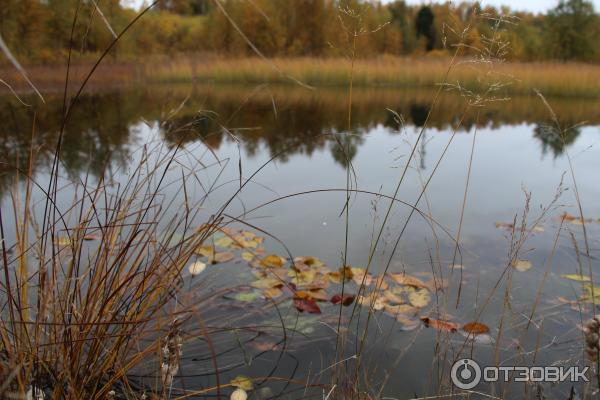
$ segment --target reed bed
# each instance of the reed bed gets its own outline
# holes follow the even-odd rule
[[[591,97],[600,96],[600,66],[587,64],[569,63],[518,63],[510,62],[494,65],[494,69],[482,71],[481,64],[475,63],[465,60],[457,65],[445,81],[445,75],[449,61],[446,57],[432,58],[414,58],[381,57],[373,59],[356,59],[354,63],[353,85],[358,87],[373,86],[396,87],[431,87],[444,82],[453,84],[458,83],[472,90],[481,89],[482,74],[495,74],[498,80],[510,80],[510,84],[502,89],[504,94],[532,94],[534,89],[540,90],[548,96]],[[341,58],[320,59],[316,58],[264,59],[254,58],[235,59],[195,60],[191,58],[181,58],[169,63],[145,64],[145,74],[150,80],[163,82],[202,81],[221,83],[293,83],[292,78],[313,86],[348,86],[351,61]]]
[[[204,82],[234,84],[296,84],[296,80],[314,87],[347,87],[349,81],[350,61],[343,58],[289,58],[271,59],[249,58],[227,58],[180,56],[175,58],[155,57],[127,63],[114,61],[101,65],[90,81],[90,86],[98,88],[109,86],[137,85],[152,83],[171,83]],[[445,57],[417,57],[407,58],[385,56],[372,59],[355,59],[353,81],[354,87],[430,88],[443,82],[461,85],[473,91],[481,88],[482,72],[481,65],[465,59],[455,67],[445,82],[444,77],[449,60]],[[592,64],[549,62],[531,63],[507,62],[495,65],[493,71],[485,70],[485,74],[494,74],[498,79],[511,81],[501,92],[506,95],[533,94],[535,88],[549,97],[582,97],[591,98],[600,97],[600,66]],[[61,88],[64,82],[65,67],[48,65],[44,66],[28,66],[28,72],[33,82],[41,89],[49,90]],[[28,85],[16,71],[4,67],[0,71],[8,83],[18,91],[28,91]],[[72,67],[72,82],[78,82],[90,68],[90,64],[82,61]]]

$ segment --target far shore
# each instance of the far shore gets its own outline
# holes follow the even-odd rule
[[[384,56],[374,59],[359,59],[354,62],[353,85],[359,87],[416,88],[433,88],[444,82],[467,93],[481,92],[491,87],[499,88],[493,95],[499,96],[534,93],[536,89],[548,97],[600,97],[600,65],[556,62],[532,63],[509,62],[493,65],[462,60],[454,66],[445,81],[450,60],[445,58],[405,58]],[[349,85],[351,64],[349,60],[338,58],[295,58],[265,59],[253,58],[229,59],[205,59],[201,57],[180,56],[172,58],[160,57],[138,61],[120,61],[108,60],[97,69],[88,85],[88,89],[120,87],[126,85],[142,85],[154,83],[188,83],[281,84],[320,87],[344,87]],[[65,84],[66,65],[31,65],[24,67],[30,79],[41,92],[61,92]],[[30,92],[31,88],[17,70],[8,65],[0,66],[0,78],[18,93]],[[70,70],[70,90],[76,90],[93,66],[92,61],[74,62]],[[3,92],[9,92],[7,85],[0,85]]]

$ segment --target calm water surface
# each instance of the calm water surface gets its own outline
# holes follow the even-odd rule
[[[382,312],[370,324],[363,380],[394,398],[431,395],[449,389],[447,377],[452,360],[467,353],[482,364],[525,365],[583,365],[579,312],[566,302],[582,295],[581,285],[560,276],[575,273],[578,267],[573,241],[584,248],[581,226],[567,222],[559,233],[561,213],[578,215],[567,155],[572,160],[585,218],[600,218],[600,116],[597,100],[550,99],[562,125],[570,128],[562,141],[553,126],[550,114],[538,98],[518,98],[471,110],[456,129],[466,100],[447,93],[433,111],[397,197],[413,205],[439,162],[425,195],[416,206],[440,225],[433,229],[419,212],[413,215],[391,261],[390,270],[430,279],[433,271],[449,283],[438,299],[444,317],[463,324],[478,317],[491,328],[492,341],[466,344],[460,333],[447,334],[423,327],[407,331]],[[352,183],[358,190],[392,195],[427,116],[433,92],[372,89],[355,91],[350,132],[347,128],[347,104],[344,90],[270,87],[166,86],[86,95],[80,101],[66,130],[61,169],[64,184],[90,174],[92,181],[101,175],[106,164],[115,181],[125,181],[132,161],[139,159],[142,145],[172,149],[181,143],[186,152],[208,163],[215,154],[223,165],[202,172],[201,177],[222,183],[210,196],[204,212],[213,213],[239,185],[240,168],[245,178],[265,164],[227,211],[276,237],[265,239],[266,252],[286,255],[282,243],[295,255],[315,255],[333,269],[339,268],[345,244],[344,191],[321,191],[346,188],[346,159],[339,143],[349,149],[354,173]],[[273,329],[269,335],[248,332],[224,333],[215,340],[224,382],[239,374],[328,382],[328,366],[333,362],[337,308],[323,306],[323,315],[298,315],[289,302],[282,302],[280,311],[289,329],[285,349],[281,346],[282,330]],[[14,165],[26,168],[32,133],[33,111],[4,96],[0,104],[0,142],[4,165],[0,170],[0,194],[4,208],[16,175]],[[374,229],[378,230],[389,204],[387,199],[363,193],[351,195],[347,262],[354,266],[366,266]],[[61,103],[58,95],[35,108],[35,178],[45,184],[60,122]],[[520,221],[528,198],[528,223],[543,215],[540,232],[530,235],[518,257],[531,261],[532,268],[522,273],[507,267],[511,242],[509,230],[496,227],[494,223]],[[179,381],[188,388],[210,387],[215,381],[204,341],[189,340]],[[205,286],[193,281],[191,287],[221,288],[247,284],[252,279],[247,264],[238,261],[209,269],[202,277]],[[233,318],[243,325],[279,325],[280,317],[272,309],[244,319],[248,307],[260,311],[264,304],[217,306],[208,320],[227,325],[223,318]],[[411,210],[400,205],[394,207],[372,264],[373,273],[383,272],[394,244]],[[304,389],[301,385],[265,380],[254,393],[256,398],[322,396],[320,389]],[[463,269],[451,271],[455,245],[441,227],[454,236],[458,230],[472,145],[474,151],[457,261]],[[477,386],[483,392],[510,397],[537,390],[532,384]],[[600,223],[591,221],[587,225],[594,269],[598,264]],[[524,329],[546,271],[540,302],[529,329]],[[552,397],[568,393],[571,385],[543,386]],[[273,199],[308,191],[320,192],[300,194],[244,213]],[[346,356],[352,357],[357,339],[351,335]],[[420,314],[440,318],[431,304]],[[67,203],[74,195],[68,188],[59,196]],[[462,294],[457,308],[455,301],[462,274]],[[181,157],[182,165],[194,165],[194,157]],[[279,343],[277,351],[264,351],[265,345]],[[557,234],[558,238],[555,256],[550,258]],[[167,190],[175,194],[182,188],[170,186]],[[554,201],[562,181],[563,194]],[[436,351],[446,354],[446,359],[434,356]],[[191,194],[201,196],[200,187]]]

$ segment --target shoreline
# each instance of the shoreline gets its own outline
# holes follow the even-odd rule
[[[153,84],[178,84],[182,83],[254,85],[259,84],[294,85],[328,88],[348,86],[350,66],[349,60],[336,58],[311,58],[263,59],[251,58],[227,59],[204,59],[200,57],[178,57],[171,59],[160,57],[134,62],[108,61],[100,65],[88,83],[87,89],[96,90]],[[447,82],[473,92],[484,90],[492,85],[498,85],[499,89],[494,96],[533,94],[535,88],[548,97],[600,98],[600,65],[573,63],[503,63],[492,67],[463,60],[450,73]],[[359,59],[355,60],[353,86],[369,88],[420,88],[433,89],[443,80],[450,61],[444,58],[412,58],[382,57],[373,60]],[[57,64],[25,66],[28,76],[40,91],[51,93],[64,91],[66,67]],[[17,70],[4,64],[0,69],[0,77],[20,95],[32,90]],[[74,63],[71,68],[69,90],[76,90],[94,64],[89,61]],[[6,85],[1,85],[0,93],[10,93]]]

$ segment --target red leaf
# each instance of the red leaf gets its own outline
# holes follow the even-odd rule
[[[352,295],[346,295],[342,296],[341,294],[337,294],[333,296],[332,295],[331,301],[333,304],[337,304],[341,303],[345,306],[349,306],[350,305],[354,302],[356,296]]]
[[[319,307],[314,299],[306,298],[295,298],[294,301],[294,305],[298,311],[302,312],[307,311],[305,312],[319,314],[321,313],[321,311]]]

